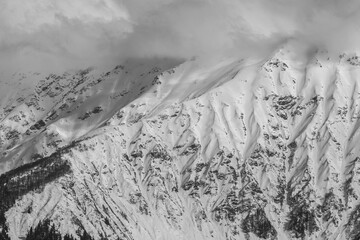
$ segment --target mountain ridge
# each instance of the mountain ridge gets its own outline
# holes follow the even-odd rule
[[[360,94],[357,77],[360,73],[358,58],[353,54],[343,55],[334,60],[324,51],[318,51],[308,59],[295,59],[290,50],[283,48],[268,59],[260,61],[244,59],[224,59],[216,63],[194,60],[185,62],[165,60],[161,61],[119,65],[109,72],[99,73],[91,69],[61,76],[53,75],[41,82],[29,99],[20,99],[15,107],[12,101],[1,113],[1,161],[3,172],[56,153],[62,148],[69,149],[61,154],[61,159],[70,164],[70,172],[48,183],[40,190],[32,190],[21,196],[4,212],[10,239],[18,239],[41,220],[50,219],[63,235],[70,234],[77,236],[84,230],[96,239],[258,239],[354,239],[358,238],[359,174],[359,149],[356,144],[359,133],[359,100]]]

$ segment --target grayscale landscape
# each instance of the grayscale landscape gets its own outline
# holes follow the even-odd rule
[[[19,0],[0,0],[0,240],[74,240],[193,240],[320,239],[328,240],[360,239],[360,25],[360,1],[276,0],[272,1],[170,0],[92,0],[36,1],[23,3]]]

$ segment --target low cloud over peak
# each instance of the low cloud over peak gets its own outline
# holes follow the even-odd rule
[[[360,10],[360,2],[356,0],[341,1],[337,0],[274,0],[270,1],[264,0],[155,0],[151,1],[133,0],[57,0],[53,1],[41,0],[28,1],[12,0],[0,0],[0,70],[5,71],[22,71],[26,70],[43,71],[61,71],[71,68],[82,68],[91,65],[106,65],[130,57],[146,57],[157,56],[189,58],[193,56],[210,57],[228,55],[234,56],[266,55],[288,39],[295,39],[311,46],[320,46],[337,52],[348,51],[358,51],[360,40]]]

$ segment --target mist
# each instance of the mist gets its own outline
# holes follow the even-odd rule
[[[197,57],[206,59],[232,56],[230,57],[266,56],[290,39],[300,42],[304,45],[325,48],[333,52],[358,51],[360,46],[360,2],[355,0],[340,1],[334,0],[268,0],[155,0],[151,1],[135,0],[60,0],[56,1],[40,0],[27,1],[13,0],[0,0],[0,72],[33,71],[48,72],[99,66],[115,65],[125,59],[135,57],[159,57],[188,58]]]

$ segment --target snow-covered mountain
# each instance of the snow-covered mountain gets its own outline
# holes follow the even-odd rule
[[[0,113],[0,194],[0,228],[12,239],[20,239],[41,221],[48,218],[61,233],[76,236],[85,231],[96,239],[185,239],[217,239],[360,239],[360,143],[360,58],[353,54],[344,54],[334,58],[322,50],[301,59],[295,57],[284,47],[266,60],[228,59],[210,63],[193,60],[184,62],[168,59],[132,59],[107,72],[92,69],[55,75],[28,74],[21,77],[37,79],[38,83],[35,88],[8,94],[2,98]]]

